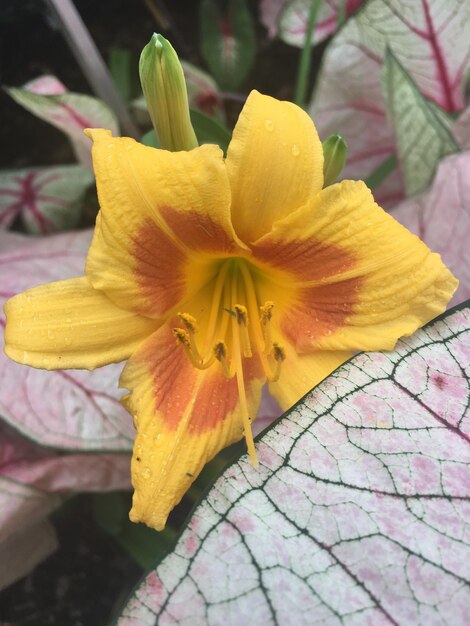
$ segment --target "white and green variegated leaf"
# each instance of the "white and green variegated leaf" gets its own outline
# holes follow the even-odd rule
[[[349,156],[343,174],[347,178],[364,179],[396,153],[395,132],[387,120],[380,75],[386,48],[390,48],[397,59],[416,84],[421,94],[452,116],[462,110],[465,105],[464,95],[466,79],[470,66],[468,39],[468,26],[470,22],[470,3],[464,0],[367,0],[347,22],[328,47],[323,58],[310,110],[322,140],[335,132],[344,137],[349,147]],[[377,201],[384,206],[391,207],[403,198],[404,192],[401,171],[397,168],[373,191]]]
[[[81,219],[85,192],[93,181],[92,173],[82,165],[67,165],[54,167],[43,167],[0,171],[0,228],[6,228],[19,217],[27,231],[36,234],[46,234],[59,231],[72,229],[78,225]]]
[[[246,455],[226,469],[190,516],[189,523],[174,548],[138,586],[118,620],[118,626],[203,626],[251,624],[270,626],[320,625],[325,626],[467,626],[470,602],[470,310],[468,301],[399,342],[395,351],[387,353],[361,353],[340,367],[257,439],[259,467],[254,469]]]
[[[449,129],[450,125],[444,113],[435,113],[438,108],[436,104],[431,105],[419,91],[416,84],[389,49],[385,55],[382,71],[382,79],[385,103],[389,121],[395,133],[397,152],[403,175],[406,192],[409,196],[421,191],[429,185],[433,177],[440,159],[449,154],[458,151],[458,146]]]

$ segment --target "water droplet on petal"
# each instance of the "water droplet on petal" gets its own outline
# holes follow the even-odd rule
[[[301,151],[298,145],[296,144],[294,144],[291,149],[292,155],[296,157],[299,156]]]
[[[268,119],[265,122],[265,128],[270,132],[272,132],[274,129],[274,124],[272,120]]]

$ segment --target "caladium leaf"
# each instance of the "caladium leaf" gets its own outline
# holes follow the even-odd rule
[[[463,148],[470,149],[470,106],[468,106],[459,116],[456,122],[452,127],[452,132],[458,144]]]
[[[398,60],[418,86],[423,95],[449,113],[455,113],[463,108],[463,82],[470,65],[466,27],[470,19],[470,4],[459,0],[423,0],[411,3],[407,0],[369,0],[351,17],[326,51],[310,111],[323,139],[334,133],[341,133],[350,148],[349,158],[342,176],[348,178],[365,178],[395,151],[394,131],[386,121],[385,106],[380,81],[380,70],[386,48],[390,48]],[[389,206],[394,204],[404,196],[400,172],[396,170],[374,193],[382,204]]]
[[[190,109],[195,109],[210,117],[214,117],[222,121],[224,120],[223,102],[217,85],[210,75],[188,62],[182,61],[181,63],[185,77],[188,94],[188,100]]]
[[[42,75],[30,81],[23,86],[24,89],[32,93],[43,95],[60,95],[65,93],[68,91],[65,85],[56,77],[52,75]]]
[[[226,12],[222,12],[215,0],[203,0],[200,9],[201,50],[202,54],[212,74],[220,87],[226,89],[236,89],[248,74],[255,56],[256,44],[253,19],[247,5],[246,0],[228,0]]]
[[[43,445],[57,448],[77,450],[126,451],[131,448],[134,432],[131,418],[118,401],[117,382],[121,365],[111,365],[91,372],[79,370],[49,372],[38,370],[12,362],[2,352],[0,356],[0,415],[17,430]],[[0,232],[0,251],[5,247],[6,252],[0,253],[0,304],[16,293],[36,285],[83,274],[86,253],[91,240],[91,230],[81,232],[35,239]],[[8,241],[13,236],[16,246],[9,246]],[[0,323],[4,325],[3,316]]]
[[[311,5],[311,0],[291,0],[283,3],[284,5],[276,19],[279,36],[285,42],[291,45],[299,47],[303,47],[305,40],[309,13]],[[319,12],[315,28],[313,40],[314,44],[318,43],[335,32],[337,28],[341,26],[343,21],[349,16],[362,4],[364,0],[335,0],[328,2],[322,2]]]
[[[50,449],[43,448],[29,441],[15,432],[0,421],[0,561],[9,564],[0,575],[0,588],[23,576],[54,549],[56,544],[54,531],[45,519],[48,514],[60,504],[63,495],[81,491],[105,491],[130,487],[129,472],[129,454],[62,454]]]
[[[436,106],[432,107],[419,91],[416,84],[390,50],[386,50],[382,71],[383,89],[388,119],[394,130],[398,157],[401,165],[406,194],[410,196],[426,188],[432,179],[438,164],[442,157],[458,150],[458,145],[450,131],[447,120],[435,112]]]
[[[263,24],[267,29],[270,37],[278,35],[284,41],[289,44],[300,47],[304,46],[309,11],[312,0],[262,0],[260,4],[261,20]],[[314,34],[314,43],[318,43],[334,33],[341,24],[343,20],[350,16],[365,0],[330,0],[327,2],[323,2],[319,12]]]
[[[431,187],[423,193],[402,202],[391,212],[394,217],[423,240],[432,250],[440,254],[446,264],[460,281],[459,287],[453,298],[453,303],[459,303],[470,298],[470,249],[468,243],[470,239],[470,151],[446,157],[441,163]]]
[[[248,621],[258,624],[449,624],[463,626],[467,623],[470,598],[469,494],[470,480],[470,429],[468,365],[470,361],[470,309],[468,305],[442,316],[399,344],[393,353],[362,353],[335,371],[257,440],[260,467],[253,469],[246,455],[224,472],[195,511],[175,548],[138,587],[118,622],[119,626],[142,626],[158,624],[236,624]]]
[[[37,80],[32,82],[33,90],[32,92],[28,83],[22,88],[6,88],[7,93],[19,104],[35,115],[56,127],[66,134],[70,140],[78,160],[91,170],[91,142],[83,133],[83,128],[105,128],[110,130],[115,134],[120,133],[116,117],[109,107],[101,101],[91,96],[68,92],[50,95],[45,95],[43,85],[41,91],[38,91]]]
[[[71,229],[77,226],[81,219],[84,195],[87,189],[93,181],[93,175],[88,169],[80,165],[68,165],[64,166],[29,168],[25,169],[0,171],[0,228],[6,228],[19,216],[29,232],[42,235],[57,231]]]

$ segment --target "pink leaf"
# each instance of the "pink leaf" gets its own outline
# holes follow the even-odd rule
[[[284,42],[300,47],[304,45],[308,16],[311,4],[310,0],[261,0],[260,7],[262,24],[268,29],[269,37],[274,37],[278,34]],[[365,0],[330,0],[327,2],[323,2],[320,9],[314,35],[314,43],[318,43],[334,33],[338,27],[339,12],[338,7],[341,1],[345,6],[345,17],[350,16]]]
[[[452,128],[452,132],[457,142],[461,147],[466,149],[470,149],[470,106],[467,107],[459,116]]]
[[[417,235],[435,252],[440,254],[446,264],[460,281],[459,288],[454,296],[453,303],[458,303],[470,298],[470,181],[469,177],[470,167],[470,151],[446,157],[440,164],[431,187],[419,195],[403,201],[393,211],[391,215]]]
[[[53,75],[43,75],[26,83],[22,88],[30,92],[41,95],[59,95],[68,92],[68,90],[62,82]]]
[[[420,0],[412,5],[404,0],[371,0],[347,23],[326,52],[310,112],[323,138],[335,133],[343,135],[349,145],[349,158],[343,176],[353,178],[364,178],[396,151],[393,130],[387,123],[380,81],[380,71],[385,50],[388,46],[419,87],[423,95],[449,112],[458,112],[463,106],[463,78],[470,64],[466,26],[470,19],[470,4],[457,0]],[[397,170],[376,190],[378,199],[383,205],[391,206],[404,196],[400,174]]]
[[[225,471],[196,510],[176,546],[135,591],[118,622],[119,626],[187,624],[315,624],[374,625],[437,624],[467,625],[470,600],[470,445],[469,380],[465,373],[470,361],[470,310],[468,306],[448,313],[399,343],[394,353],[361,353],[332,374],[260,438],[257,444],[260,466],[253,469],[246,455]]]
[[[64,371],[48,372],[34,369],[11,362],[3,353],[0,357],[0,413],[14,428],[43,445],[75,451],[97,450],[102,451],[128,451],[131,447],[134,434],[132,419],[119,403],[116,383],[121,365],[112,365],[93,371]],[[36,240],[24,236],[19,244],[19,236],[0,231],[0,249],[10,248],[0,254],[0,303],[18,292],[35,285],[82,274],[87,250],[91,237],[91,231],[47,237]],[[17,245],[14,249],[7,244],[11,236]],[[0,323],[5,324],[2,317]]]
[[[37,234],[45,234],[59,230],[71,229],[77,226],[80,221],[82,212],[84,195],[93,180],[91,172],[81,165],[70,165],[66,166],[33,168],[0,171],[0,228],[7,228],[19,215],[28,231]]]
[[[44,518],[61,503],[61,496],[80,491],[105,491],[130,488],[129,469],[130,458],[128,454],[62,454],[51,449],[42,448],[22,437],[0,422],[0,562],[8,563],[8,568],[2,568],[0,575],[0,589],[26,574],[39,562],[55,549],[55,532]]]

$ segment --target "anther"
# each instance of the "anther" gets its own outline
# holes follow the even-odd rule
[[[271,301],[267,301],[265,304],[260,307],[261,318],[261,322],[264,326],[265,325],[271,320],[272,316],[272,310],[274,307],[274,303]]]
[[[285,350],[278,343],[274,342],[272,345],[272,353],[275,363],[274,371],[272,377],[270,378],[271,382],[275,382],[279,379],[281,371],[281,367],[282,363],[286,358]]]
[[[248,358],[252,356],[252,352],[248,330],[248,316],[247,309],[244,305],[236,304],[234,306],[234,310],[240,331],[241,345],[244,356]]]
[[[235,304],[234,309],[238,323],[246,326],[247,324],[247,309],[244,305]]]
[[[276,362],[281,362],[285,360],[286,358],[285,351],[277,342],[273,342],[273,355]]]
[[[178,343],[179,343],[189,350],[191,346],[190,341],[189,333],[184,329],[180,328],[174,328],[173,333]]]
[[[227,358],[227,346],[223,341],[219,341],[213,348],[213,353],[215,357],[220,363],[222,367],[224,373],[227,378],[232,378],[234,374],[230,369]]]
[[[265,304],[260,307],[260,320],[262,328],[265,347],[264,348],[264,352],[267,356],[270,352],[272,343],[271,336],[271,330],[270,323],[272,316],[272,310],[274,307],[274,303],[268,300]]]
[[[198,330],[197,323],[196,319],[194,317],[187,313],[178,313],[178,316],[183,323],[185,327],[188,332],[193,334],[197,333]]]

